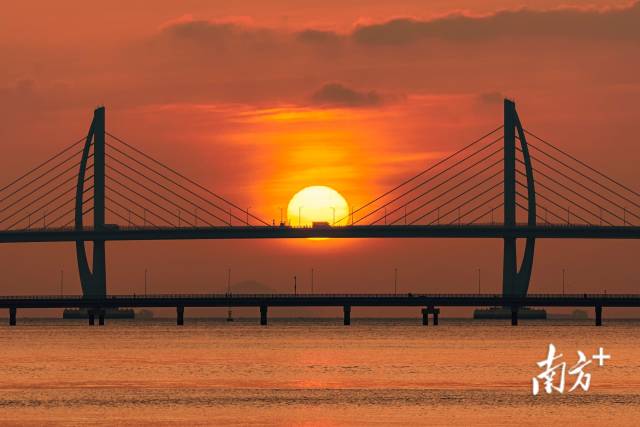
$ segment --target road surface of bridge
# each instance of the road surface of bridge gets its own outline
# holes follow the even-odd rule
[[[640,239],[640,227],[634,226],[562,225],[553,224],[530,226],[526,224],[506,227],[501,224],[467,224],[465,225],[362,225],[329,227],[251,226],[181,227],[133,227],[121,226],[98,230],[88,227],[79,230],[73,227],[8,231],[0,231],[0,243],[63,242],[82,240],[124,241],[131,240],[187,240],[210,239],[265,239],[318,238],[498,238],[560,238],[583,239]]]

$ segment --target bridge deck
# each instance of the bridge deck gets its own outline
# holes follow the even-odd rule
[[[579,307],[640,307],[640,294],[534,294],[523,297],[505,297],[499,294],[419,294],[406,293],[402,294],[172,294],[150,295],[120,295],[103,298],[88,298],[80,296],[0,296],[0,308],[68,308],[73,307],[86,308],[167,307],[258,307],[262,306],[281,307],[310,306],[368,306],[372,307],[387,306],[447,306],[470,307],[482,306]]]
[[[116,241],[135,240],[181,240],[204,239],[267,239],[290,238],[502,238],[507,237],[522,238],[526,237],[549,238],[629,239],[640,239],[640,226],[603,226],[544,224],[533,227],[522,225],[506,227],[502,224],[450,225],[365,225],[325,227],[251,226],[187,227],[108,227],[101,229],[86,227],[79,230],[71,227],[12,230],[0,231],[0,243],[85,241],[96,240]]]

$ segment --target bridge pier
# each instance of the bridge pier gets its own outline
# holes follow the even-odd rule
[[[105,311],[104,309],[100,309],[99,311],[98,309],[98,325],[100,326],[104,326],[105,322]]]
[[[267,320],[268,306],[266,305],[261,305],[260,308],[260,325],[267,325]]]
[[[595,325],[598,326],[602,326],[602,306],[600,305],[596,305],[595,308]]]
[[[83,195],[86,190],[84,186],[90,150],[93,146],[93,209],[92,213],[94,230],[105,230],[105,107],[99,107],[94,112],[94,117],[91,123],[79,164],[78,180],[76,186],[76,191],[74,221],[76,230],[83,229]],[[90,266],[85,246],[85,240],[76,240],[76,256],[83,295],[93,297],[106,297],[106,265],[105,240],[93,238],[92,261],[92,266]],[[97,313],[93,312],[94,318]]]
[[[343,308],[343,312],[344,314],[343,323],[346,327],[347,326],[351,324],[351,306],[349,305],[344,305]]]
[[[92,308],[87,311],[89,323],[90,326],[94,326],[95,324],[95,312]]]
[[[428,307],[421,310],[422,314],[422,323],[424,326],[428,326],[429,322],[429,314],[433,314],[433,325],[436,326],[439,324],[439,315],[440,309],[433,306],[428,306]]]
[[[511,325],[513,326],[517,326],[518,324],[518,307],[511,307]]]
[[[176,307],[177,315],[177,326],[183,326],[184,324],[184,306],[178,306]]]
[[[17,322],[17,308],[15,307],[10,307],[9,310],[9,325],[12,326],[16,326]]]

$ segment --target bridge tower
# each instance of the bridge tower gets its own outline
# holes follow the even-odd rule
[[[527,226],[536,227],[536,207],[533,171],[525,134],[513,101],[505,99],[504,104],[504,227],[508,229],[516,226],[516,153],[517,149],[516,139],[519,140],[525,169],[527,193]],[[503,296],[526,296],[532,271],[535,245],[535,237],[526,237],[523,257],[519,270],[517,266],[517,246],[515,237],[504,237],[503,264]]]
[[[75,227],[78,231],[83,228],[83,199],[87,165],[91,149],[93,153],[93,228],[98,231],[104,229],[105,221],[105,107],[100,107],[94,111],[94,116],[89,129],[81,159],[78,177],[75,208]],[[76,241],[76,253],[82,290],[85,297],[106,297],[106,263],[105,240],[93,240],[92,269],[90,269],[84,240]]]

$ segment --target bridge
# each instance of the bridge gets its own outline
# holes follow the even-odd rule
[[[10,325],[15,325],[17,308],[60,308],[75,307],[88,310],[90,324],[94,325],[96,315],[100,325],[104,325],[105,309],[144,307],[176,307],[177,325],[184,325],[184,307],[260,307],[260,325],[267,325],[268,307],[343,307],[344,325],[351,325],[351,307],[425,307],[422,311],[422,325],[428,325],[429,313],[433,316],[433,324],[438,326],[439,306],[473,307],[480,306],[494,307],[499,306],[511,307],[511,325],[517,325],[519,307],[547,307],[551,306],[572,307],[592,307],[595,311],[595,326],[602,326],[602,307],[640,307],[640,294],[536,294],[524,296],[506,296],[499,294],[304,294],[228,294],[172,294],[150,295],[125,295],[101,297],[71,296],[14,296],[0,297],[0,308],[10,308]]]
[[[561,238],[584,239],[640,239],[640,227],[634,226],[621,227],[578,225],[558,225],[552,224],[529,227],[526,223],[510,227],[492,224],[471,224],[469,225],[371,225],[324,228],[280,226],[248,226],[191,227],[187,228],[165,227],[121,226],[98,230],[86,227],[79,231],[73,227],[61,228],[33,229],[26,231],[0,232],[0,243],[39,242],[57,242],[99,239],[107,241],[141,240],[250,239],[297,238],[493,238]]]
[[[0,243],[45,242],[74,242],[83,298],[59,299],[42,297],[38,306],[92,307],[99,312],[105,307],[132,306],[142,302],[184,307],[187,302],[178,297],[115,300],[107,294],[106,242],[128,240],[256,239],[329,237],[334,238],[486,238],[503,240],[503,283],[501,296],[464,299],[426,299],[408,297],[407,301],[431,304],[425,310],[440,305],[490,304],[514,308],[538,304],[541,300],[528,297],[536,239],[640,239],[640,193],[580,160],[563,149],[523,127],[514,102],[505,99],[503,120],[500,125],[425,169],[330,224],[314,227],[296,227],[286,222],[270,223],[209,189],[107,130],[105,107],[96,109],[87,134],[37,166],[0,188]],[[549,305],[587,303],[599,310],[613,299],[601,297],[596,301],[554,297],[543,300]],[[328,300],[309,295],[310,301],[295,297],[279,300],[246,300],[259,307],[277,305],[276,301],[307,305],[306,301],[323,304]],[[17,307],[30,307],[28,297],[6,298],[0,303],[14,314]],[[344,296],[334,295],[334,305],[351,306],[362,300],[345,301]],[[525,245],[519,267],[516,246],[517,239],[524,239]],[[378,305],[393,305],[403,301],[381,297]],[[628,306],[639,306],[636,296],[620,300]],[[243,305],[241,300],[225,298],[224,305]],[[223,302],[220,298],[202,297],[201,303]],[[85,246],[89,241],[93,246],[91,264]]]

